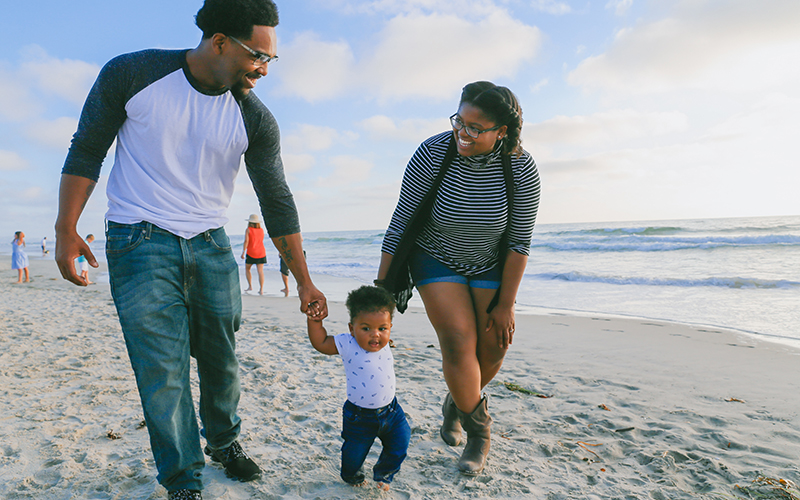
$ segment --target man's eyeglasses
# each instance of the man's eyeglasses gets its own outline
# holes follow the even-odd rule
[[[450,121],[453,128],[457,130],[465,129],[467,135],[475,139],[479,138],[480,134],[487,132],[496,130],[502,127],[502,125],[498,125],[490,128],[481,130],[470,126],[466,126],[461,120],[457,112],[450,117]]]
[[[278,60],[278,55],[272,56],[259,52],[257,52],[234,37],[229,36],[227,37],[234,41],[250,53],[255,59],[254,64],[257,66],[261,66],[268,63]]]

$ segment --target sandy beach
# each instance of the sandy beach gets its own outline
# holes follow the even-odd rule
[[[204,499],[349,498],[426,499],[465,498],[606,499],[799,498],[800,469],[800,351],[720,329],[633,319],[560,314],[518,315],[515,341],[497,378],[486,390],[493,419],[492,451],[485,472],[474,479],[460,475],[455,468],[461,448],[447,447],[438,436],[444,390],[437,339],[421,308],[396,316],[392,333],[399,398],[408,415],[412,433],[409,456],[388,493],[345,485],[338,477],[344,375],[339,358],[317,354],[309,345],[296,297],[246,295],[237,348],[241,365],[243,431],[240,442],[265,471],[261,479],[250,483],[231,482],[217,464],[206,463]],[[16,285],[16,271],[5,270],[0,288],[0,499],[166,499],[166,491],[158,484],[134,380],[107,283],[80,289],[60,279],[53,261],[31,259],[31,284]],[[346,331],[347,317],[343,303],[332,301],[326,326],[331,333]],[[358,286],[358,282],[314,276],[322,291]],[[381,447],[376,443],[365,465],[371,468]],[[276,273],[266,279],[277,290],[279,281]]]

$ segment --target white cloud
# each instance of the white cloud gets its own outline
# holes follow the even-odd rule
[[[800,146],[795,139],[796,131],[800,129],[800,100],[777,93],[765,97],[747,110],[710,127],[696,139],[657,147],[620,149],[561,158],[537,157],[542,174],[544,194],[542,217],[546,220],[613,220],[748,216],[791,214],[800,213],[800,200],[795,193],[800,181],[800,169],[796,168],[794,159],[800,156]]]
[[[288,175],[306,171],[311,169],[315,165],[316,161],[314,156],[310,154],[300,154],[282,153],[282,158],[285,170]]]
[[[12,151],[0,150],[0,171],[22,170],[27,169],[30,164],[16,152]]]
[[[8,66],[0,61],[0,118],[11,121],[21,121],[40,114],[44,108],[40,103],[34,100],[28,85],[18,76],[16,71],[11,70]]]
[[[645,113],[630,109],[622,109],[603,112],[585,116],[558,116],[536,124],[526,125],[523,129],[523,136],[526,143],[543,144],[569,144],[585,146],[616,144],[632,139],[650,136],[659,136],[686,130],[688,126],[688,117],[679,111]]]
[[[23,54],[25,60],[20,69],[20,73],[27,79],[33,80],[39,88],[46,92],[60,97],[78,105],[82,105],[90,89],[100,70],[100,66],[82,61],[69,59],[59,59],[49,56],[44,49],[36,45],[25,47]]]
[[[287,151],[291,153],[301,153],[307,151],[319,151],[329,149],[337,143],[346,142],[351,142],[357,138],[357,134],[349,131],[341,131],[332,127],[311,125],[312,124],[303,124],[282,138],[282,147]]]
[[[549,84],[549,79],[547,78],[543,78],[538,82],[534,85],[530,87],[530,91],[533,93],[537,93],[543,88]]]
[[[570,6],[566,3],[555,0],[532,0],[531,5],[533,8],[553,15],[561,15],[570,13],[572,10]]]
[[[281,83],[281,90],[292,95],[298,95],[310,102],[314,102],[335,97],[352,85],[353,75],[354,57],[350,47],[346,41],[330,42],[322,41],[316,33],[306,32],[300,34],[286,46],[279,47],[281,69],[276,73]]]
[[[613,9],[618,16],[625,14],[632,5],[634,0],[610,0],[605,6],[606,9]]]
[[[475,22],[449,14],[434,14],[430,15],[410,14],[393,18],[382,32],[374,53],[362,63],[360,71],[366,89],[373,89],[381,99],[400,99],[415,96],[449,98],[467,82],[481,79],[488,80],[511,76],[517,72],[523,62],[531,61],[539,51],[542,37],[538,28],[526,25],[513,18],[506,11],[498,10]],[[476,40],[476,33],[480,33],[479,42],[471,46],[468,41]]]
[[[356,57],[348,43],[324,41],[315,33],[302,33],[280,52],[288,62],[277,75],[281,80],[281,90],[288,94],[297,95],[311,102],[337,97],[344,93],[358,93],[368,98],[391,100],[412,97],[451,98],[467,81],[490,80],[513,76],[525,62],[533,60],[540,50],[542,37],[538,28],[527,25],[510,16],[506,10],[496,9],[474,21],[451,14],[424,14],[417,12],[399,15],[390,19],[366,54]],[[476,39],[477,33],[481,42],[470,46],[468,41]]]
[[[70,117],[62,117],[55,120],[48,121],[44,120],[34,123],[26,128],[26,135],[35,142],[40,144],[58,150],[62,150],[66,155],[66,150],[69,148],[72,136],[77,128],[78,120]]]
[[[466,12],[475,17],[484,17],[498,8],[494,2],[485,0],[362,0],[321,0],[317,2],[320,8],[325,8],[336,11],[341,11],[350,14],[365,14],[369,15],[384,14],[396,15],[421,12],[428,13],[444,13],[457,11]]]
[[[344,185],[351,185],[363,181],[367,179],[374,165],[370,161],[360,158],[348,155],[341,155],[330,158],[330,162],[334,167],[334,172],[329,176],[321,179],[318,183],[321,186]]]
[[[585,59],[567,76],[570,84],[587,88],[602,88],[612,91],[642,93],[661,92],[679,89],[694,89],[740,91],[763,91],[777,85],[797,86],[800,81],[800,3],[793,0],[776,0],[766,3],[743,0],[710,0],[702,2],[681,2],[669,17],[657,21],[643,22],[632,28],[621,30],[607,52]]]
[[[42,196],[44,191],[41,187],[37,186],[31,186],[21,191],[20,196],[24,200],[37,200],[43,197]]]
[[[368,133],[373,139],[384,139],[396,141],[398,140],[411,142],[417,144],[429,137],[450,128],[448,120],[444,118],[431,120],[417,119],[406,119],[398,121],[384,115],[375,115],[360,122],[358,125]]]

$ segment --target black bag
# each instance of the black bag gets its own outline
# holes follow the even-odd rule
[[[456,154],[456,146],[455,141],[451,135],[446,153],[438,174],[430,189],[423,198],[409,220],[397,246],[382,286],[395,297],[397,311],[402,313],[407,309],[408,303],[413,294],[414,285],[408,263],[408,257],[416,245],[417,238],[424,228],[429,219],[438,189]],[[509,155],[503,154],[502,156],[508,203],[509,219],[512,205],[513,193],[513,179]],[[501,268],[504,263],[507,243],[508,225],[500,241],[500,250],[499,255]],[[500,289],[498,289],[488,308],[487,312],[491,311],[498,302]]]

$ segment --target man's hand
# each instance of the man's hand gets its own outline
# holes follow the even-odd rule
[[[310,283],[297,287],[300,300],[301,301],[300,310],[307,315],[309,319],[316,320],[321,320],[327,317],[328,313],[327,304],[327,300],[323,293],[316,288],[313,284]]]
[[[56,254],[55,258],[63,278],[79,286],[87,286],[88,282],[80,277],[76,272],[74,260],[81,255],[85,256],[89,264],[95,268],[99,266],[88,245],[77,233],[77,222],[96,184],[92,179],[66,174],[62,174],[59,192],[59,211],[55,226],[56,240]]]
[[[75,231],[67,234],[56,234],[57,239],[56,244],[55,259],[59,269],[63,278],[79,286],[87,286],[88,282],[76,273],[75,263],[75,259],[81,255],[85,256],[89,264],[96,269],[99,265],[90,249],[88,245]]]

